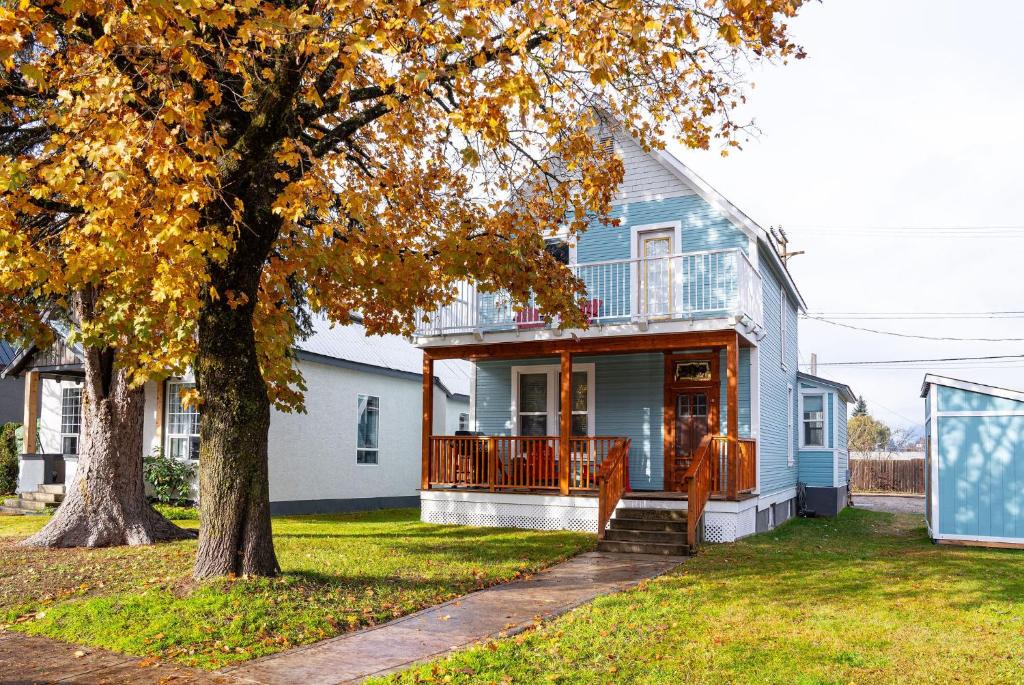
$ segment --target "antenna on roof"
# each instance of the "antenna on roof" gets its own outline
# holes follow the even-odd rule
[[[788,246],[790,240],[784,229],[780,226],[777,230],[773,225],[769,229],[770,234],[777,245],[777,250],[784,265],[788,266],[788,259],[805,253],[805,251],[789,251]]]

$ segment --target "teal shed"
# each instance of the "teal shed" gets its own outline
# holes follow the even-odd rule
[[[1024,547],[1024,392],[929,374],[924,379],[920,395],[925,399],[926,463],[926,516],[930,537],[939,543]]]

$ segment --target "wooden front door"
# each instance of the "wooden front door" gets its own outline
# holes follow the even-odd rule
[[[704,437],[710,432],[710,398],[706,389],[675,391],[674,410],[673,443],[670,447],[671,468],[670,473],[670,483],[666,484],[668,490],[679,491],[683,490],[683,477],[690,464],[692,456]]]

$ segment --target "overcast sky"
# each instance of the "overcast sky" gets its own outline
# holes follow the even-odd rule
[[[900,227],[1024,226],[1024,58],[1019,31],[1024,22],[1024,1],[829,0],[808,5],[793,23],[793,35],[810,53],[806,60],[758,68],[746,115],[756,121],[760,134],[724,160],[717,152],[674,151],[690,166],[760,224],[786,226],[795,249],[808,252],[791,260],[791,269],[811,312],[963,312],[1024,310],[1024,230],[944,235]],[[845,382],[865,398],[873,414],[895,427],[923,423],[923,403],[918,394],[925,371],[1024,390],[1024,361],[967,362],[907,369],[829,366],[829,362],[1024,354],[1023,342],[970,342],[917,340],[850,330],[805,319],[800,324],[801,363],[817,352],[820,375]],[[921,320],[844,320],[847,324],[911,334],[947,337],[1024,338],[1024,318]]]

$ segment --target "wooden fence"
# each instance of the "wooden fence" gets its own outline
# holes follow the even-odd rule
[[[905,459],[901,460],[891,459],[850,459],[851,483],[853,492],[887,492],[911,494],[925,494],[925,474],[924,459]]]

